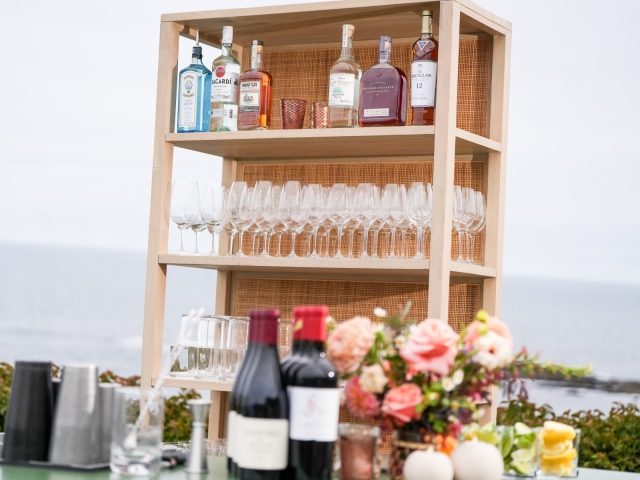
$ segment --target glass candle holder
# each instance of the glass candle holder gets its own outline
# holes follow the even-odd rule
[[[341,476],[341,480],[371,480],[375,477],[378,442],[380,434],[380,427],[368,425],[350,424],[339,424]]]
[[[328,128],[328,106],[327,102],[313,102],[311,110],[311,119],[310,117],[311,128]]]
[[[547,425],[554,422],[545,422],[545,426],[537,431],[538,442],[539,460],[538,478],[559,478],[576,477],[578,473],[579,446],[581,433],[580,429],[576,429],[563,425],[558,428]]]
[[[282,129],[303,129],[304,118],[306,109],[306,100],[294,99],[280,99]]]

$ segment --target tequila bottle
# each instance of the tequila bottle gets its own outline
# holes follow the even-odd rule
[[[388,36],[380,36],[379,64],[373,66],[366,71],[362,77],[359,112],[359,126],[405,126],[406,112],[407,79],[404,72],[400,69],[391,65],[391,51],[392,39]]]
[[[432,21],[433,11],[424,9],[422,19],[422,36],[413,44],[413,61],[411,67],[411,91],[412,125],[434,125],[435,113],[436,78],[437,74],[438,44],[432,35]]]
[[[210,128],[211,71],[202,64],[202,49],[199,45],[199,32],[196,32],[196,44],[192,50],[192,63],[179,72],[179,98],[177,120],[177,132],[208,132]]]
[[[251,58],[251,68],[243,73],[240,78],[240,87],[239,110],[238,122],[240,130],[263,130],[268,128],[270,124],[272,84],[272,76],[267,72],[262,69],[262,60],[263,42],[255,39],[252,43]]]
[[[238,131],[238,99],[240,72],[241,65],[232,53],[233,27],[224,25],[222,39],[222,55],[215,59],[212,66],[211,109],[210,131]]]
[[[342,48],[340,56],[333,65],[330,72],[328,108],[329,107],[328,127],[358,127],[358,113],[360,86],[362,71],[353,54],[353,35],[355,27],[347,24],[343,25]]]

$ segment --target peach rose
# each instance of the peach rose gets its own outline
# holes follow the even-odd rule
[[[415,384],[411,383],[407,383],[400,386],[390,389],[384,398],[381,410],[383,414],[392,418],[397,422],[404,424],[413,420],[419,420],[420,414],[416,411],[416,407],[422,402],[423,396],[423,391]]]
[[[372,393],[364,391],[361,386],[360,377],[356,376],[349,379],[346,384],[344,390],[347,408],[352,415],[359,418],[369,418],[377,416],[380,412],[380,403],[375,395]]]
[[[441,375],[448,375],[457,355],[457,344],[459,337],[449,325],[441,320],[427,319],[412,328],[407,341],[400,350],[400,355],[405,361],[409,367],[424,373],[433,373]]]
[[[504,339],[510,344],[511,348],[513,347],[513,341],[511,333],[506,324],[496,317],[488,317],[486,322],[476,320],[468,326],[465,338],[465,343],[470,349],[475,349],[477,340],[489,332],[493,332]]]
[[[355,317],[352,319],[344,322],[337,326],[328,339],[328,348],[327,353],[330,360],[335,366],[340,373],[350,373],[356,371],[359,367],[362,361],[373,345],[374,339],[374,334],[372,328],[372,323],[369,318],[363,317]]]

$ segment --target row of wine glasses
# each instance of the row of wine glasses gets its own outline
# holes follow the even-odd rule
[[[486,222],[486,202],[483,194],[470,188],[455,186],[453,194],[453,203],[452,220],[453,228],[457,231],[459,239],[458,246],[458,262],[475,263],[474,259],[475,245],[475,234],[479,233],[484,229]],[[466,250],[466,259],[462,254]]]
[[[196,233],[196,255],[197,251],[197,233],[207,228],[212,235],[212,255],[217,256],[216,239],[223,230],[227,233],[228,241],[227,255],[271,257],[271,240],[275,236],[277,240],[275,257],[282,257],[281,246],[284,233],[291,237],[287,258],[298,258],[296,251],[296,236],[305,235],[303,256],[313,258],[425,258],[425,237],[431,228],[432,190],[430,183],[413,182],[410,186],[395,184],[380,186],[367,183],[351,186],[340,183],[330,187],[317,184],[302,185],[297,181],[289,181],[282,185],[273,184],[269,181],[257,181],[254,186],[238,181],[228,187],[213,183],[199,185],[195,182],[174,182],[171,203],[171,216],[182,232],[191,227]],[[480,207],[471,208],[471,203],[460,203],[454,198],[453,227],[468,239],[484,227],[484,220],[479,221],[471,215],[480,215]],[[454,197],[460,192],[483,202],[482,193],[456,187]],[[249,255],[243,251],[245,236],[248,232],[251,236]],[[415,238],[413,252],[407,254],[408,234]],[[354,238],[357,234],[360,239],[358,252],[354,252]],[[239,237],[235,254],[232,249],[235,237]],[[460,261],[472,261],[467,247],[467,258]],[[181,237],[180,254],[185,254]],[[347,246],[343,249],[343,238],[346,234]],[[330,239],[335,239],[330,249]],[[464,217],[456,216],[459,211]]]

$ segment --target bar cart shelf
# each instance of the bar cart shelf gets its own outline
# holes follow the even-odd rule
[[[372,306],[395,309],[399,303],[412,298],[416,314],[445,320],[458,330],[468,323],[478,307],[500,316],[511,30],[510,24],[468,0],[344,0],[292,5],[170,14],[161,17],[155,130],[143,339],[142,384],[154,384],[161,372],[167,265],[217,270],[216,314],[244,315],[255,302],[273,302],[273,306],[290,306],[314,301],[326,301],[336,319],[357,315],[371,315]],[[222,157],[222,182],[229,184],[235,180],[298,180],[310,183],[389,183],[432,182],[434,198],[429,260],[397,260],[228,257],[180,255],[168,253],[170,189],[174,147]],[[411,45],[420,35],[420,16],[423,9],[433,9],[439,49],[435,126],[378,127],[374,128],[279,130],[278,98],[304,98],[310,102],[325,100],[330,63],[338,56],[342,24],[355,24],[355,53],[364,70],[376,61],[379,35],[391,35],[394,43],[392,61],[406,72],[410,71]],[[175,134],[175,97],[178,66],[178,37],[194,38],[199,29],[201,42],[218,47],[223,25],[234,26],[234,53],[246,69],[249,62],[251,40],[264,40],[263,65],[274,77],[272,130],[260,131]],[[458,246],[450,226],[454,183],[484,192],[487,202],[486,229],[476,245],[481,265],[454,262]],[[223,438],[231,382],[169,377],[164,386],[211,390],[212,405],[208,435]]]

